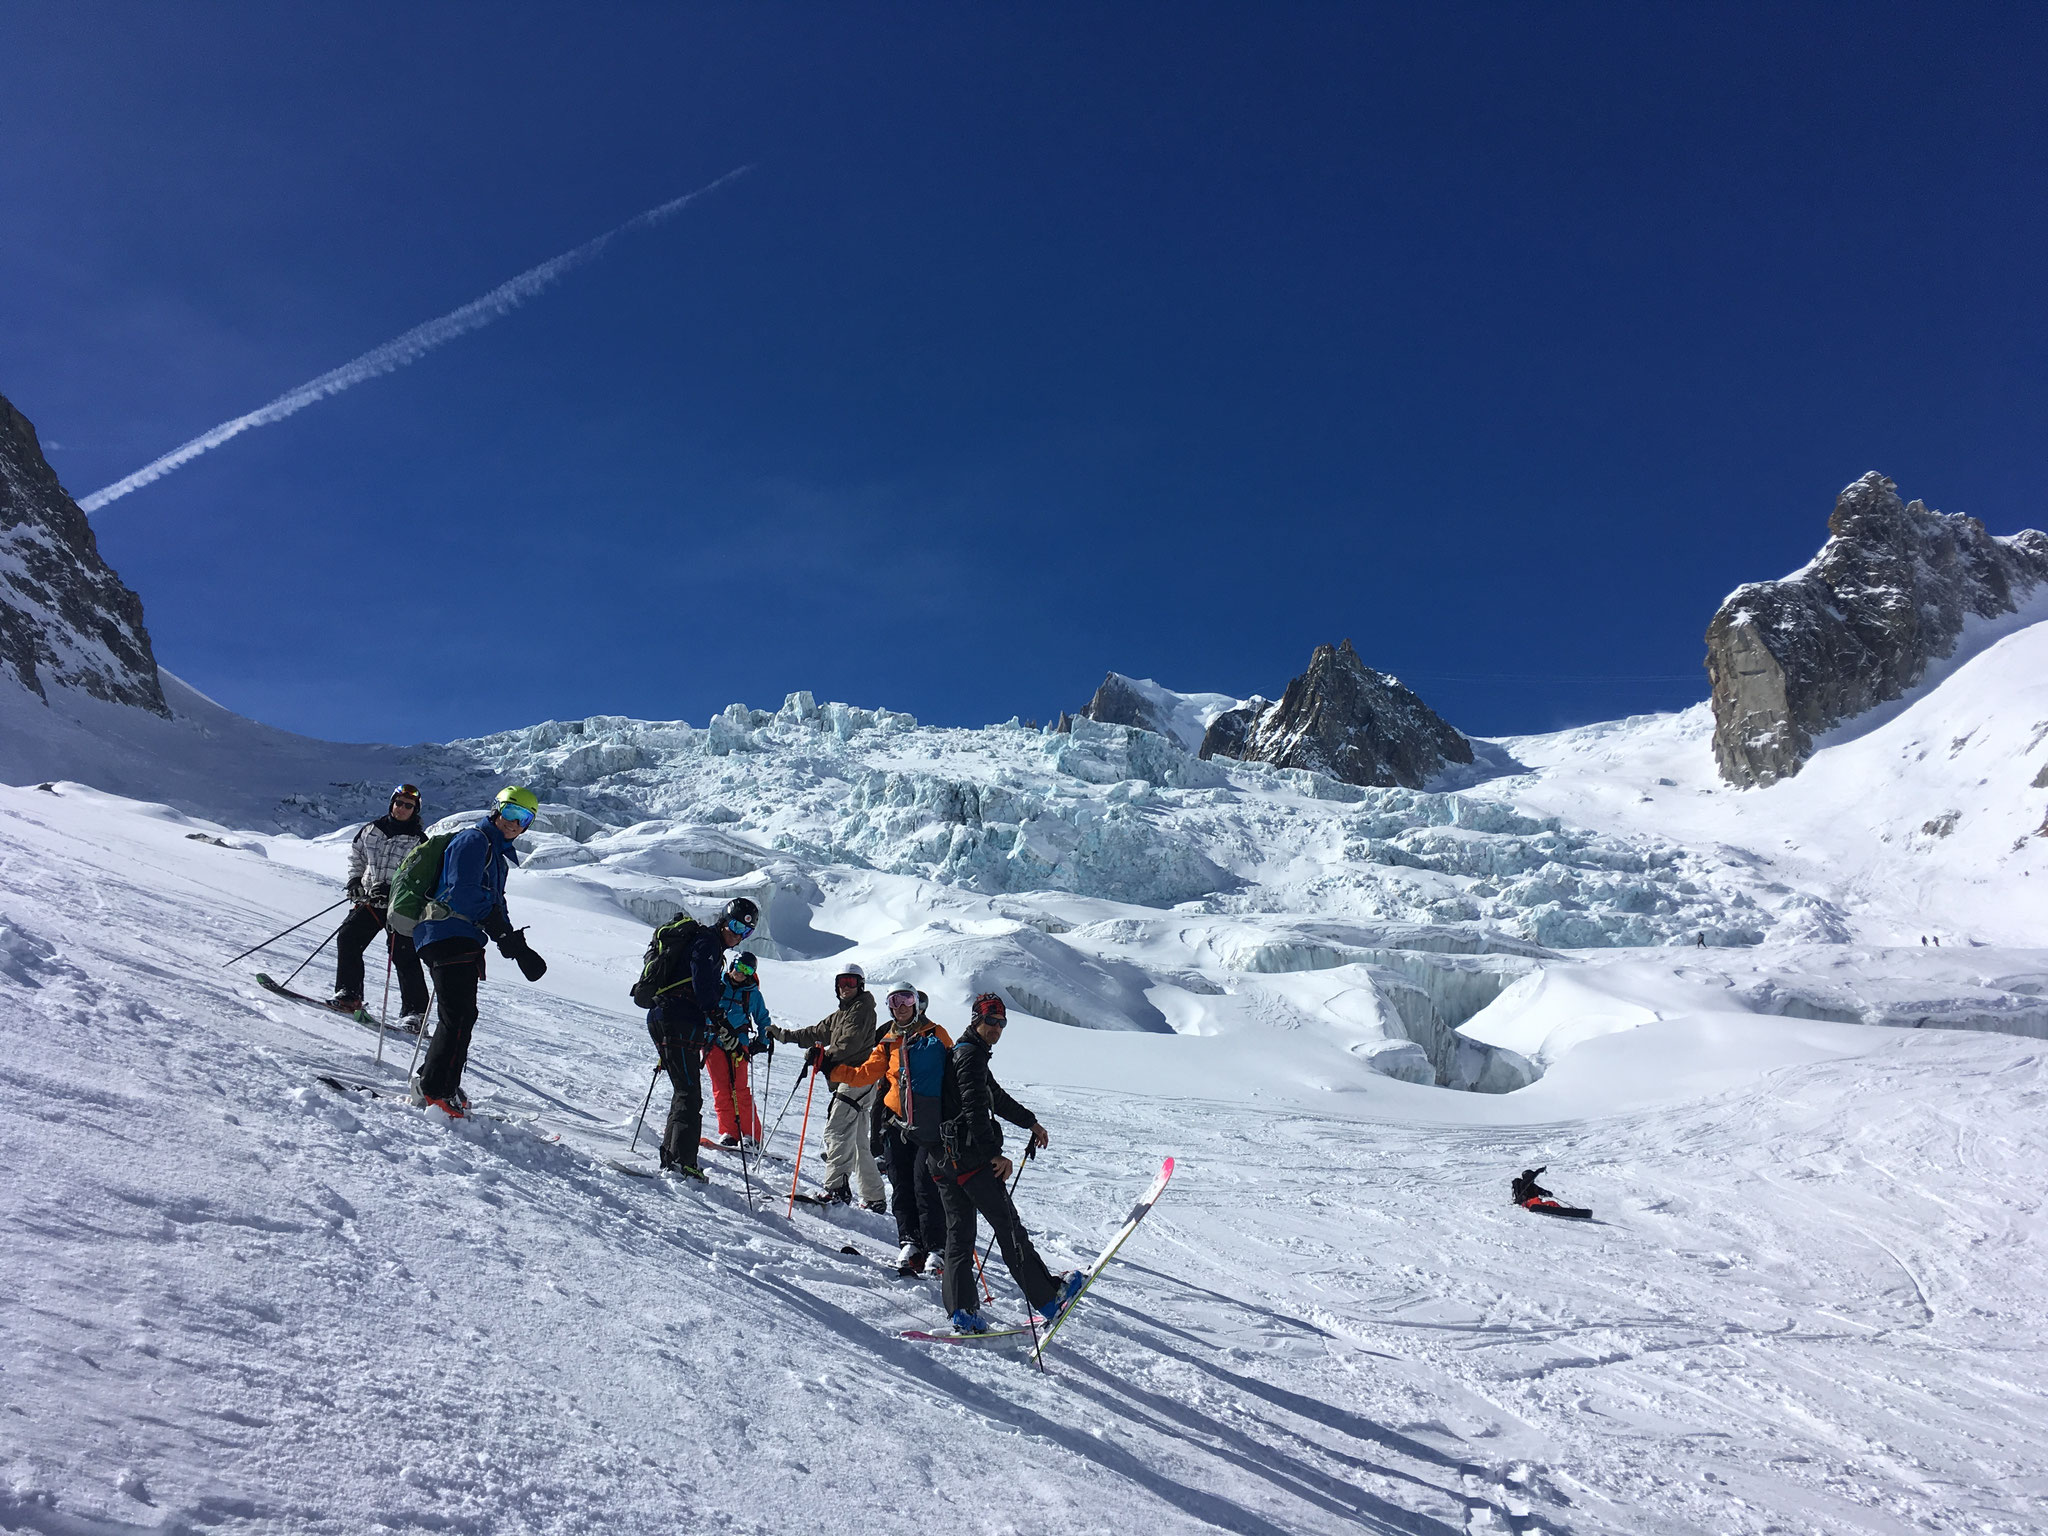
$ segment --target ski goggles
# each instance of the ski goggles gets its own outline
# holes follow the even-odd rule
[[[914,1009],[918,1000],[914,990],[903,989],[890,992],[887,997],[887,1006],[893,1010],[898,1007],[906,1007]]]
[[[524,829],[531,826],[536,814],[533,810],[509,801],[496,807],[496,814],[515,826]]]
[[[738,938],[747,938],[755,929],[755,924],[737,916],[729,916],[722,920],[724,927]]]
[[[743,961],[735,960],[728,968],[728,975],[736,981],[743,983],[751,983],[757,979],[757,966]]]

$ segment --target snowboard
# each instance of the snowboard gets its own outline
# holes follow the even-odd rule
[[[287,988],[266,974],[257,972],[255,980],[264,988],[274,994],[349,1019],[373,1029],[379,1028],[377,1019],[359,1007],[353,1010],[341,1009],[326,1001]]]

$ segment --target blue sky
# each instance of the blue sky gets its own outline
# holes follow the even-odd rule
[[[1110,667],[1188,690],[1277,693],[1318,642],[1344,636],[1471,732],[1539,730],[1703,698],[1701,632],[1728,588],[1796,568],[1820,543],[1835,491],[1868,468],[2001,534],[2041,524],[2048,421],[2048,11],[2024,6],[486,6],[306,8],[13,3],[0,10],[0,389],[37,424],[68,487],[79,495],[637,213],[744,163],[754,172],[423,362],[246,435],[97,514],[101,548],[141,595],[162,662],[242,713],[324,737],[429,740],[596,712],[701,720],[734,698],[771,708],[792,688],[967,725],[1079,705]]]

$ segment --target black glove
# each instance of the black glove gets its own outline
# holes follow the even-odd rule
[[[359,878],[351,878],[347,884],[347,897],[353,904],[364,904],[368,899]]]
[[[814,1073],[823,1070],[825,1063],[825,1049],[821,1046],[813,1046],[806,1052],[805,1063],[806,1067]]]
[[[744,1055],[744,1045],[739,1035],[730,1028],[718,1028],[713,1031],[713,1043],[731,1058],[737,1058]]]
[[[391,892],[389,883],[380,882],[368,888],[363,898],[368,903],[380,909],[388,908]]]
[[[545,960],[529,947],[523,936],[525,929],[510,931],[496,941],[500,954],[517,964],[523,976],[530,982],[536,982],[545,975],[547,968]]]
[[[764,1054],[773,1055],[773,1042],[765,1040],[754,1040],[747,1045],[746,1050],[749,1059]]]

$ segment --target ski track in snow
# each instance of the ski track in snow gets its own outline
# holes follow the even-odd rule
[[[751,1214],[725,1157],[710,1189],[677,1189],[614,1172],[648,1079],[640,1020],[577,996],[577,970],[631,964],[646,931],[623,917],[572,928],[535,902],[518,910],[557,969],[537,988],[498,965],[485,985],[471,1085],[480,1100],[561,1133],[559,1145],[490,1119],[458,1124],[314,1083],[316,1072],[376,1076],[361,1027],[269,995],[220,959],[330,899],[342,848],[304,846],[321,871],[191,840],[182,815],[71,789],[0,791],[0,1078],[8,1287],[0,1295],[0,1530],[84,1536],[143,1531],[1154,1531],[1462,1533],[2037,1532],[2048,1481],[2042,1396],[2047,1052],[2035,1039],[1796,1022],[1798,1047],[1732,1035],[1753,1068],[1689,1083],[1682,1036],[1654,1059],[1673,1081],[1655,1105],[1620,1092],[1661,1025],[1584,1043],[1536,1087],[1503,1099],[1385,1083],[1385,1094],[1277,1095],[1220,1078],[1198,1099],[1133,1067],[1129,1037],[1061,1030],[1059,1070],[1007,1041],[997,1072],[1052,1128],[1052,1149],[1026,1172],[1018,1202],[1052,1263],[1086,1262],[1168,1151],[1180,1160],[1171,1188],[1036,1373],[1020,1349],[935,1350],[895,1334],[941,1323],[931,1282],[895,1279],[888,1219],[850,1210],[785,1218],[769,1189]],[[1560,1195],[1595,1207],[1594,1224],[1545,1223],[1506,1204],[1508,1176],[1545,1161]],[[769,1002],[791,1022],[825,1011],[814,985]],[[401,1084],[409,1037],[390,1036],[385,1077]],[[761,1104],[772,1122],[790,1085],[785,1062]],[[995,1262],[998,1317],[1021,1306]],[[324,928],[317,923],[282,946],[295,962]]]

